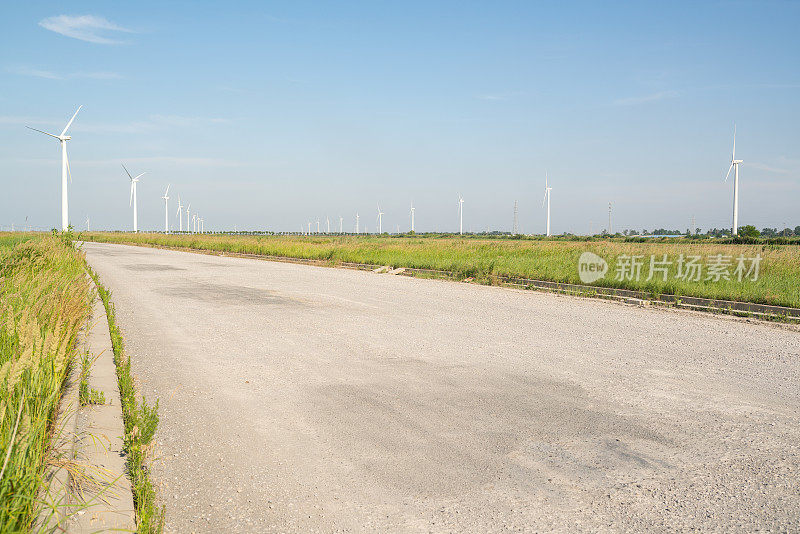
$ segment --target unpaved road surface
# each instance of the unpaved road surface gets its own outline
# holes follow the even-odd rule
[[[83,247],[92,266],[110,288],[141,391],[151,400],[159,397],[161,422],[156,439],[160,458],[152,469],[167,511],[168,532],[497,531],[800,530],[800,333],[787,328],[692,313],[633,307],[615,303],[547,294],[344,270],[90,243]]]

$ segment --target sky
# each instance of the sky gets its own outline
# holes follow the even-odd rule
[[[247,229],[298,231],[310,221],[353,230],[358,212],[362,230],[375,231],[379,202],[385,231],[408,231],[410,203],[415,205],[417,231],[458,231],[458,194],[464,197],[464,231],[511,230],[515,200],[523,233],[545,232],[544,173],[552,186],[552,231],[582,234],[607,227],[609,202],[613,203],[613,229],[688,229],[693,218],[701,229],[730,227],[733,186],[723,181],[730,164],[734,121],[737,128],[737,159],[741,159],[739,222],[760,227],[800,226],[800,2],[710,2],[436,2],[43,2],[8,2],[0,22],[0,229],[27,225],[46,230],[60,225],[61,168],[59,142],[24,126],[59,134],[79,105],[84,105],[69,131],[70,221],[76,228],[109,229],[130,230],[129,181],[121,165],[143,175],[138,189],[140,229],[164,230],[164,189],[170,184],[170,228],[177,228],[176,199],[204,217],[206,230]]]

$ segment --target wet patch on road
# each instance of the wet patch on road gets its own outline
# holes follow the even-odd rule
[[[185,268],[175,267],[170,265],[162,264],[131,264],[123,266],[125,269],[133,271],[147,272],[170,271],[185,271]]]
[[[231,305],[251,306],[255,305],[274,306],[300,306],[300,301],[282,296],[273,291],[244,286],[221,284],[199,283],[192,283],[181,286],[169,286],[162,289],[164,294],[176,297],[189,299],[201,302]]]
[[[443,368],[411,360],[407,366],[399,362],[395,374],[377,373],[379,381],[367,384],[332,383],[313,389],[308,407],[309,417],[339,451],[350,451],[349,462],[400,494],[431,494],[443,497],[498,480],[505,480],[518,487],[538,486],[556,477],[569,480],[570,484],[595,482],[625,474],[641,475],[665,467],[662,457],[671,455],[673,447],[669,441],[638,419],[620,414],[615,408],[588,397],[582,389],[571,384],[511,375],[475,375],[474,369]],[[375,367],[385,367],[385,360]]]

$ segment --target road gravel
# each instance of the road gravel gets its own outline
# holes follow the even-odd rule
[[[160,399],[160,424],[152,473],[166,507],[168,532],[561,531],[800,530],[800,331],[789,327],[690,312],[648,308],[552,294],[328,268],[106,244],[85,243],[88,261],[111,291],[140,390],[150,400]]]

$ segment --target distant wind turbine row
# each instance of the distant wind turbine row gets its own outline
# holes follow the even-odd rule
[[[68,189],[67,176],[71,184],[72,178],[67,154],[66,143],[72,137],[66,134],[82,107],[80,105],[59,136],[28,126],[27,128],[58,139],[61,147],[62,161],[62,193],[61,228],[63,232],[69,229]],[[138,233],[138,209],[137,186],[139,180],[146,172],[133,176],[123,164],[121,164],[130,181],[130,193],[129,204],[133,211],[133,231]],[[165,202],[165,232],[169,233],[169,208],[168,204],[169,198],[168,194],[170,185],[169,184],[162,198]],[[195,214],[192,219],[192,232],[204,232],[204,220]],[[183,232],[180,196],[178,202],[178,211],[179,231]],[[187,232],[189,229],[189,209],[187,205]],[[89,232],[89,219],[87,215],[86,224]]]
[[[66,133],[83,106],[79,106],[60,134],[57,135],[27,126],[30,129],[52,137],[59,141],[61,149],[61,179],[62,191],[61,214],[61,230],[65,231],[69,229],[68,182],[72,182],[66,143],[72,138]],[[738,235],[739,169],[744,160],[737,160],[735,155],[736,141],[736,127],[734,123],[733,146],[730,166],[725,178],[725,183],[733,170],[734,178],[732,225],[732,235]],[[138,233],[138,210],[137,187],[139,180],[146,172],[133,176],[123,164],[123,168],[130,180],[130,195],[129,204],[133,211],[133,231]],[[545,173],[544,197],[542,207],[546,209],[545,236],[551,236],[551,190],[548,174]],[[196,213],[190,214],[191,203],[186,208],[186,232],[204,232],[204,220]],[[161,198],[165,203],[165,219],[164,232],[169,234],[169,195],[170,183]],[[459,192],[458,203],[459,234],[464,234],[464,199]],[[384,213],[378,203],[376,225],[378,234],[382,233]],[[182,205],[180,196],[178,196],[177,215],[179,232],[183,232]],[[412,201],[410,209],[410,231],[415,233],[415,208]],[[355,233],[359,234],[361,230],[359,213],[355,215]],[[608,232],[612,234],[611,217],[611,203],[609,203],[609,217]],[[303,224],[300,232],[311,234],[311,220],[307,225],[307,231],[303,232]],[[343,218],[339,216],[339,232],[343,233]],[[330,220],[326,215],[326,231],[330,234]],[[517,230],[516,202],[515,204],[514,232]],[[316,219],[316,231],[320,234],[320,218]],[[87,231],[89,227],[89,218],[87,217]]]

